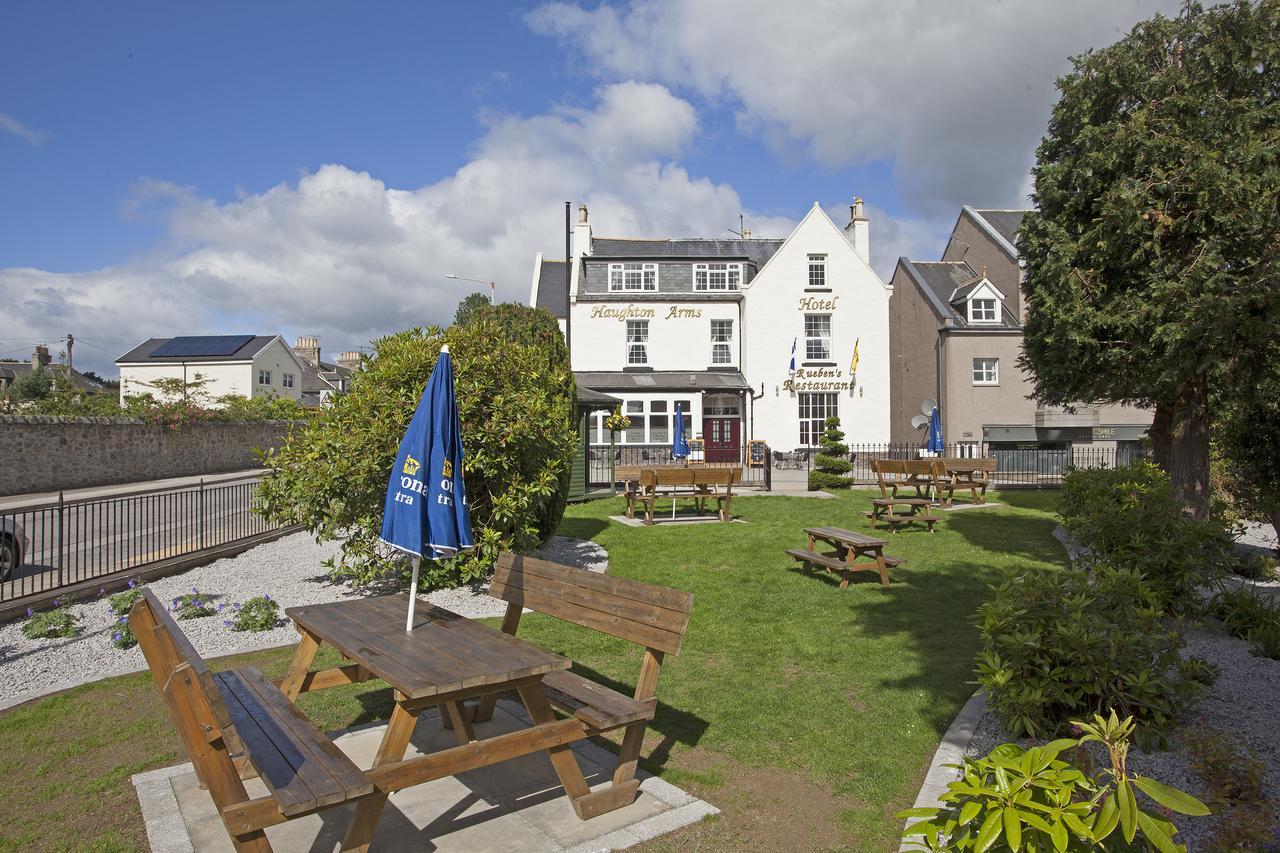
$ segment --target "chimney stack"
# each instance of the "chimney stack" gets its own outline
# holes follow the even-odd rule
[[[573,229],[573,238],[572,242],[573,256],[570,260],[592,254],[592,230],[588,217],[588,206],[584,203],[579,206],[579,218]]]
[[[31,362],[33,370],[39,370],[51,364],[51,357],[47,346],[43,345],[37,345],[33,350]]]
[[[360,365],[360,352],[351,351],[340,353],[337,359],[338,366],[354,371],[358,370]]]
[[[300,359],[314,367],[318,367],[321,359],[319,340],[318,336],[298,336],[292,350]]]
[[[743,227],[741,234],[741,239],[746,240],[751,239],[751,231],[749,227]]]
[[[869,243],[869,221],[864,212],[863,200],[856,196],[850,208],[850,221],[844,228],[846,235],[856,252],[866,263],[870,264]]]

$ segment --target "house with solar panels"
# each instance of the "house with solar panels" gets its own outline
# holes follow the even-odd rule
[[[202,378],[208,382],[203,389],[212,399],[232,394],[245,397],[289,397],[299,401],[302,395],[304,364],[279,335],[220,335],[216,336],[183,336],[168,338],[151,338],[115,360],[120,374],[120,391],[122,403],[125,396],[156,392],[156,379],[177,378],[189,383]]]

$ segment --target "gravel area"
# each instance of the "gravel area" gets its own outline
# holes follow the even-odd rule
[[[331,582],[321,561],[339,554],[337,542],[318,544],[307,534],[300,532],[178,575],[148,583],[163,602],[196,589],[227,605],[267,593],[285,609],[299,605],[331,602],[361,595],[346,585]],[[115,619],[103,598],[71,606],[80,621],[81,632],[72,639],[29,639],[21,634],[22,620],[0,625],[0,708],[107,676],[141,670],[146,666],[139,648],[120,650],[110,642]],[[212,657],[295,643],[298,636],[290,621],[284,618],[274,630],[255,633],[233,631],[219,615],[180,622],[184,631],[202,657]],[[503,615],[505,604],[486,595],[487,584],[435,592],[425,597],[433,603],[473,618]],[[556,536],[535,555],[602,573],[607,566],[607,553],[596,543]]]

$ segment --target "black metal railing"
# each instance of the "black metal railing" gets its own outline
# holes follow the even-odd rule
[[[0,510],[0,535],[19,545],[21,552],[20,564],[0,580],[0,603],[144,567],[152,563],[199,552],[279,529],[278,525],[252,511],[257,480],[252,479],[104,498],[70,501],[60,493],[57,501],[10,510]],[[0,564],[0,573],[10,567]]]
[[[1066,471],[1072,468],[1113,468],[1146,458],[1150,455],[1143,449],[1129,446],[1107,447],[1078,446],[1066,448],[1007,448],[985,444],[966,443],[947,445],[940,455],[946,457],[983,457],[997,459],[997,469],[993,476],[994,485],[1009,487],[1060,487]],[[917,444],[854,444],[850,445],[850,460],[853,465],[852,476],[856,483],[876,483],[873,465],[876,460],[900,460],[922,458],[922,448]],[[798,448],[791,451],[772,450],[772,458],[775,471],[807,471],[813,469],[818,448]]]
[[[685,460],[672,457],[670,444],[644,444],[640,445],[592,446],[588,451],[588,484],[590,488],[608,488],[613,486],[616,469],[620,467],[653,467],[682,466],[686,464]],[[770,471],[767,465],[754,467],[748,464],[747,456],[748,448],[744,446],[734,453],[733,458],[719,458],[698,463],[707,467],[738,467],[742,469],[742,478],[739,482],[746,486],[767,489]],[[722,452],[711,451],[713,456],[723,456]]]

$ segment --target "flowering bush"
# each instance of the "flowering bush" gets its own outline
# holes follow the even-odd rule
[[[127,616],[134,603],[142,597],[141,584],[136,579],[130,579],[128,589],[108,597],[108,605],[111,612],[117,616]]]
[[[131,648],[137,644],[137,640],[135,636],[130,622],[127,616],[119,616],[116,621],[111,637],[112,643],[118,648],[123,649],[127,649]]]
[[[631,419],[622,413],[619,406],[608,416],[604,420],[604,426],[612,432],[623,432],[630,428],[631,424]]]
[[[200,593],[197,588],[193,588],[191,593],[181,595],[174,598],[169,609],[177,618],[184,620],[212,616],[215,612],[212,596],[208,594]]]
[[[250,599],[242,603],[233,603],[231,617],[223,620],[225,625],[239,631],[261,632],[273,629],[280,624],[279,604],[265,594]]]
[[[67,638],[75,636],[78,632],[78,618],[70,612],[69,604],[54,598],[52,610],[37,613],[31,608],[27,609],[27,619],[22,628],[23,635],[29,638]]]

